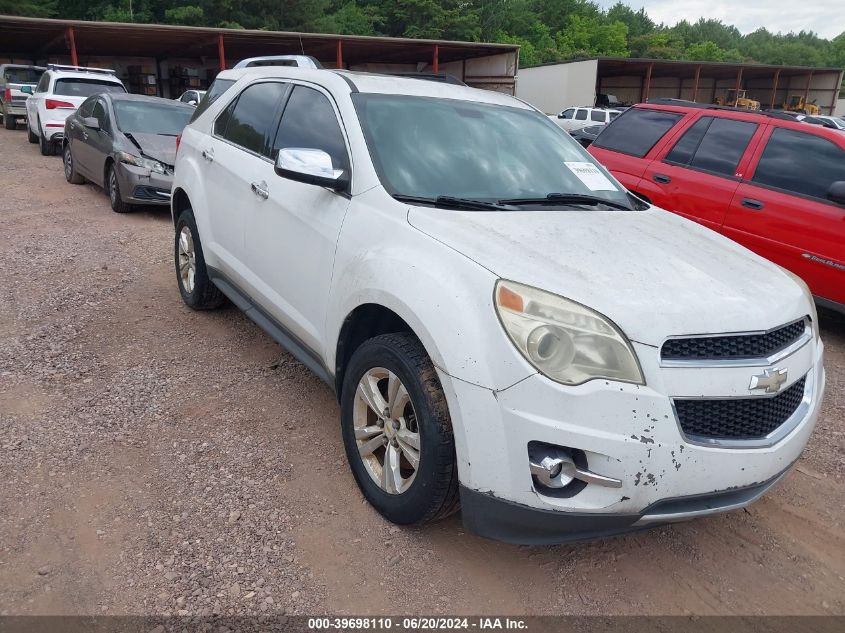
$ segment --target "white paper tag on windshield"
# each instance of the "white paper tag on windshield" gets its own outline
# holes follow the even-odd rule
[[[588,162],[565,162],[565,164],[573,173],[586,187],[592,191],[618,191],[617,187],[601,172],[595,164]]]

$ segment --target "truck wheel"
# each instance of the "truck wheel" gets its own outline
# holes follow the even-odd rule
[[[3,117],[4,121],[4,125],[7,130],[15,130],[17,126],[17,119],[13,116],[6,113]]]
[[[341,423],[347,457],[354,476],[365,497],[386,519],[398,524],[424,523],[444,518],[459,508],[457,465],[452,426],[447,404],[434,366],[419,341],[409,333],[378,335],[363,343],[353,354],[344,376],[341,400]]]
[[[213,283],[210,278],[205,264],[203,252],[194,216],[191,209],[185,209],[180,215],[176,225],[174,248],[175,266],[178,286],[184,302],[194,310],[205,310],[219,308],[225,301],[225,296]]]
[[[113,165],[109,165],[107,169],[105,186],[112,210],[117,213],[128,213],[132,211],[132,206],[124,202],[120,191],[118,179]]]
[[[41,126],[40,121],[37,121],[37,125],[39,129],[40,134],[38,138],[40,153],[44,156],[49,156],[54,154],[54,148],[52,143],[47,139],[42,127]]]
[[[67,182],[74,184],[83,184],[85,181],[83,177],[79,175],[76,171],[71,149],[70,143],[66,143],[64,148],[63,155],[64,171]]]
[[[32,130],[29,120],[27,120],[27,127],[28,139],[29,143],[34,144],[38,144],[38,136],[36,136]]]

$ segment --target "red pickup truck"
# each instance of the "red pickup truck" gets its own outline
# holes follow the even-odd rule
[[[629,190],[656,205],[700,223],[723,234],[798,275],[808,284],[818,303],[845,313],[845,132],[802,123],[785,114],[753,112],[672,100],[668,103],[643,103],[627,110],[603,130],[588,150]]]

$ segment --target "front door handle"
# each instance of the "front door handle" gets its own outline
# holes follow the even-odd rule
[[[262,181],[261,183],[251,183],[251,189],[254,194],[266,200],[269,196],[269,193],[266,182]]]
[[[202,151],[202,157],[209,162],[213,162],[214,158],[214,154],[213,149],[207,149]]]
[[[758,200],[745,198],[741,202],[742,206],[746,207],[753,210],[762,210],[765,206],[763,202]]]
[[[651,178],[656,182],[662,184],[667,184],[671,182],[671,178],[669,176],[662,174],[656,174]]]

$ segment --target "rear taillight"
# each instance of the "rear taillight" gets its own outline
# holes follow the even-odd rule
[[[4,94],[4,101],[9,102],[11,102],[12,98],[11,92],[10,88],[6,88]]]
[[[46,109],[50,110],[55,109],[62,109],[66,108],[70,109],[74,109],[77,107],[73,104],[68,102],[57,100],[50,99],[46,99],[45,104]]]
[[[176,153],[178,156],[179,146],[180,148],[181,138],[182,134],[180,132],[176,137]]]

